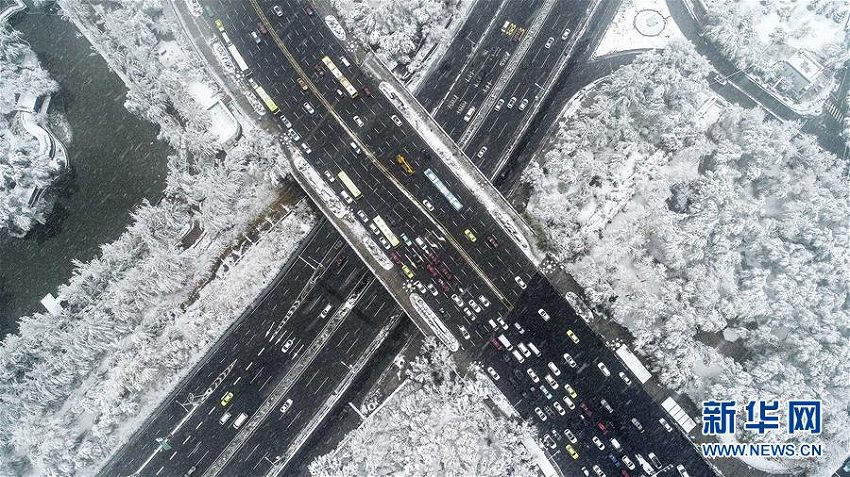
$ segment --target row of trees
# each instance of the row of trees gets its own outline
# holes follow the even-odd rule
[[[186,313],[182,308],[198,286],[205,284],[219,255],[226,246],[237,240],[247,225],[276,197],[276,171],[287,171],[284,152],[274,138],[260,130],[246,128],[245,135],[231,150],[218,152],[214,137],[208,131],[210,120],[205,109],[193,103],[185,87],[196,80],[212,84],[200,61],[172,30],[173,21],[157,2],[114,2],[95,6],[76,0],[61,0],[62,12],[91,35],[95,46],[124,79],[129,89],[127,107],[156,123],[174,151],[168,159],[169,174],[163,200],[155,204],[143,203],[132,213],[132,223],[117,241],[102,246],[100,256],[86,263],[77,263],[72,279],[58,290],[65,306],[59,315],[37,314],[21,319],[19,333],[5,337],[0,348],[0,474],[69,475],[91,474],[156,403],[226,327],[276,271],[257,267],[251,278],[243,277],[241,294],[221,283],[219,293],[211,293]],[[302,210],[277,230],[264,255],[276,259],[269,264],[279,266],[304,234],[309,213]],[[182,249],[180,239],[194,220],[202,224],[212,246]],[[162,41],[177,42],[178,61],[165,65],[156,51]]]
[[[549,233],[550,245],[597,303],[634,334],[636,349],[653,358],[654,370],[665,384],[687,393],[696,401],[725,397],[746,401],[750,399],[819,398],[826,404],[823,440],[833,457],[847,451],[850,410],[850,314],[847,303],[850,292],[850,192],[847,163],[821,149],[811,136],[799,134],[799,125],[766,120],[761,111],[725,106],[718,120],[706,129],[695,112],[709,95],[704,61],[688,47],[678,45],[659,53],[647,53],[619,70],[588,96],[587,105],[576,117],[560,124],[553,147],[526,175],[533,191],[527,212],[534,222]],[[785,432],[762,437],[773,442],[790,438]],[[724,337],[738,341],[732,346]]]
[[[49,187],[60,175],[64,166],[39,153],[39,145],[35,137],[25,130],[15,114],[15,107],[19,96],[24,95],[40,96],[55,93],[58,89],[58,85],[41,66],[31,48],[21,38],[20,33],[12,29],[6,21],[0,21],[0,234],[24,235],[37,223],[43,223],[51,204],[50,200],[39,201],[30,206],[28,202],[32,190]],[[46,118],[38,114],[35,119],[42,125],[46,124]]]
[[[537,470],[522,442],[523,437],[532,438],[529,428],[492,414],[483,403],[490,392],[480,377],[465,378],[458,375],[451,353],[431,336],[424,343],[421,355],[411,362],[406,372],[409,380],[405,388],[397,394],[379,411],[371,416],[358,428],[347,435],[343,443],[332,452],[315,460],[309,468],[312,475],[325,477],[379,475],[536,476]]]

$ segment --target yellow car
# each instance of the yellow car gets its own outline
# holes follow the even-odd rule
[[[225,31],[224,28],[223,23],[220,19],[216,19],[215,22],[216,27],[217,27],[220,32],[224,32]]]
[[[406,264],[405,264],[401,266],[402,271],[407,278],[410,279],[414,278],[414,274]]]
[[[568,443],[565,447],[570,456],[575,460],[579,459],[579,455],[575,449],[569,444]]]
[[[465,229],[464,231],[464,235],[465,235],[467,239],[474,243],[477,239],[473,232],[469,229]]]
[[[577,345],[580,341],[576,334],[570,329],[566,330],[566,335]]]
[[[512,35],[514,33],[517,28],[517,25],[513,23],[511,23],[506,30],[505,34],[509,36]]]
[[[577,398],[577,394],[575,390],[568,384],[564,384],[564,389],[568,392],[569,396],[575,399]]]
[[[232,392],[228,391],[223,396],[220,402],[221,406],[227,406],[235,395]]]

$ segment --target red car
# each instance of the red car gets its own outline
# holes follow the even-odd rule
[[[305,5],[304,8],[305,13],[309,16],[313,16],[315,12],[314,11],[309,5]]]
[[[499,244],[498,240],[492,235],[491,235],[486,238],[486,243],[492,248],[498,248]]]
[[[437,281],[440,286],[444,292],[449,292],[450,288],[447,282],[441,278],[437,278]]]
[[[439,277],[439,273],[438,272],[434,266],[430,264],[426,264],[426,269],[433,278],[437,278]]]
[[[323,77],[325,74],[324,69],[319,65],[314,65],[314,69],[316,72],[318,74]]]
[[[397,251],[393,251],[389,254],[391,259],[395,264],[400,265],[401,265],[401,258],[398,252]]]
[[[268,34],[268,31],[262,22],[258,22],[258,31],[262,34]]]
[[[579,406],[584,414],[588,417],[591,417],[593,413],[592,411],[586,403],[583,402],[579,404]]]
[[[372,93],[370,89],[366,86],[364,85],[362,88],[362,90],[365,96],[372,97]]]
[[[503,347],[499,341],[495,338],[491,338],[490,342],[496,349],[501,350],[503,349]]]
[[[432,263],[436,264],[440,261],[437,255],[433,250],[429,249],[426,253],[427,257]]]
[[[603,422],[601,421],[600,420],[597,424],[597,428],[604,434],[602,435],[607,435],[607,428]]]

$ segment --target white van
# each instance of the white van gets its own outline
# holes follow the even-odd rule
[[[521,353],[517,352],[519,351],[515,349],[512,352],[512,353],[519,363],[523,363],[524,361],[524,359]]]
[[[510,342],[505,336],[506,335],[503,334],[499,335],[498,339],[507,350],[512,350],[513,348],[512,344]]]
[[[542,356],[541,355],[541,353],[539,350],[532,342],[528,342],[527,347],[538,357]]]
[[[522,343],[520,341],[517,346],[522,354],[526,357],[530,357],[530,352],[526,346]]]
[[[351,66],[350,62],[344,57],[340,57],[340,60],[343,65],[348,68],[352,67]]]
[[[233,421],[233,426],[235,429],[239,429],[242,424],[244,423],[247,418],[248,417],[246,413],[242,413]]]
[[[224,425],[230,418],[231,417],[231,413],[227,412],[225,412],[221,417],[219,421],[221,425]]]

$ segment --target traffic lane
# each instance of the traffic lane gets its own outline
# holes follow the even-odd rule
[[[287,274],[291,274],[292,280],[278,280],[266,294],[262,301],[246,315],[240,318],[204,366],[179,385],[180,391],[175,394],[175,400],[158,415],[153,420],[140,434],[135,434],[130,443],[124,446],[121,452],[132,454],[115,461],[117,466],[103,472],[127,475],[135,471],[159,445],[154,438],[167,434],[176,423],[185,416],[186,411],[179,405],[185,395],[200,395],[209,385],[212,380],[235,359],[240,356],[239,344],[244,341],[243,334],[256,335],[256,329],[261,329],[272,321],[269,310],[273,311],[280,303],[291,301],[300,289],[300,283],[304,283],[313,271],[298,265],[289,267]],[[309,239],[315,240],[315,235]]]
[[[380,287],[372,285],[374,292],[368,293],[369,301],[359,302],[301,377],[276,404],[276,408],[260,425],[252,436],[222,470],[222,475],[255,475],[267,472],[274,460],[285,452],[298,436],[298,432],[306,427],[316,414],[318,405],[331,397],[336,387],[350,371],[349,366],[361,356],[382,327],[382,321],[375,318],[392,313],[393,306],[389,301],[379,299]],[[282,413],[283,403],[292,398],[292,404]]]
[[[317,286],[306,298],[301,312],[294,315],[289,328],[281,337],[264,336],[268,340],[252,345],[248,343],[239,348],[239,355],[234,358],[240,363],[248,363],[245,370],[250,371],[253,365],[257,366],[251,375],[245,376],[243,372],[231,373],[226,380],[198,409],[179,431],[173,437],[173,451],[158,454],[147,467],[146,472],[167,467],[168,472],[183,471],[194,465],[199,468],[207,466],[229,442],[238,431],[231,425],[240,413],[252,414],[271,391],[279,378],[289,370],[297,357],[309,342],[310,336],[319,332],[321,320],[315,320],[321,302],[334,302],[334,294],[343,286],[348,270],[340,266],[339,272],[324,276],[318,281]],[[191,441],[194,435],[206,452],[208,461],[192,461],[182,458],[181,451],[188,447],[197,444]],[[351,249],[340,247],[335,249],[334,258],[340,253],[353,255]],[[221,405],[224,395],[230,391],[234,395],[226,405]],[[281,339],[285,339],[279,353],[277,352]]]

